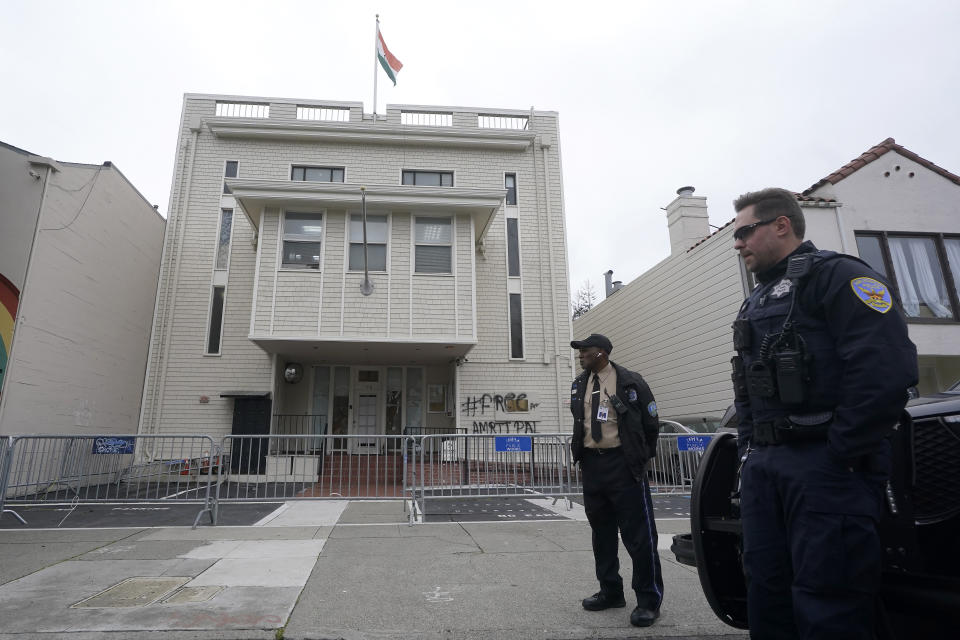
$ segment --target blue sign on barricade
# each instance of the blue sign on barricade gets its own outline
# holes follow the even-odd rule
[[[528,452],[532,450],[532,438],[528,436],[495,436],[495,452]]]
[[[707,435],[691,435],[687,436],[681,436],[677,438],[677,443],[678,451],[687,451],[704,452],[711,440],[711,436]]]
[[[130,454],[134,453],[135,437],[126,438],[122,437],[108,437],[98,437],[94,438],[92,452],[94,454]]]

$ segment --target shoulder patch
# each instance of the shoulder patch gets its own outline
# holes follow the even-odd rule
[[[657,417],[658,415],[657,406],[655,401],[648,403],[647,409],[649,414],[653,417]]]
[[[893,303],[891,294],[886,285],[873,278],[867,277],[859,277],[851,280],[850,285],[855,295],[868,307],[882,314],[884,314],[892,308]]]

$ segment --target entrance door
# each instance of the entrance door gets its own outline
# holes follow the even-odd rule
[[[383,433],[382,415],[380,406],[381,384],[381,373],[379,369],[371,369],[357,368],[354,387],[352,431],[354,435],[368,435],[375,436]],[[378,453],[377,438],[351,438],[351,453]]]
[[[235,401],[231,435],[242,436],[265,436],[263,437],[247,437],[234,439],[230,459],[230,468],[233,473],[246,474],[264,474],[266,456],[268,452],[271,414],[271,398],[255,397],[236,397]]]

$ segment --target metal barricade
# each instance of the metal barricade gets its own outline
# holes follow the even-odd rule
[[[210,436],[132,435],[69,435],[14,436],[9,445],[4,495],[6,504],[38,505],[61,504],[75,506],[81,503],[172,502],[201,504],[202,508],[195,518],[193,528],[197,527],[203,514],[208,514],[212,524],[216,524],[213,484],[221,463],[218,448]]]
[[[12,437],[8,436],[0,439],[0,447],[3,447],[0,451],[0,518],[5,513],[10,513],[23,524],[27,524],[25,520],[15,511],[11,509],[7,509],[5,505],[10,466],[10,456],[12,444]]]
[[[424,436],[418,440],[412,465],[415,482],[412,494],[410,523],[415,521],[417,511],[425,513],[425,500],[446,499],[515,497],[531,498],[542,497],[567,498],[580,492],[577,488],[571,486],[569,438],[566,434],[551,433],[547,434],[502,435],[488,434],[453,434]]]
[[[651,493],[689,494],[692,490],[693,482],[705,447],[704,442],[709,443],[712,434],[660,434],[658,438],[657,454],[648,465],[647,472]],[[697,446],[686,446],[692,438]]]
[[[395,435],[301,435],[276,434],[272,435],[227,435],[221,440],[222,461],[216,493],[217,502],[337,499],[405,499],[408,495],[407,453],[414,449],[414,438]]]
[[[646,471],[651,493],[656,494],[689,494],[702,456],[702,449],[697,447],[681,451],[678,446],[680,442],[692,437],[708,442],[712,434],[659,434],[658,439],[657,454],[648,464]],[[582,492],[581,465],[571,465],[569,472],[571,490],[575,493]],[[568,435],[565,440],[568,447],[573,437]]]

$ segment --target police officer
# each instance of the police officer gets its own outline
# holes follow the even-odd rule
[[[655,454],[659,423],[654,396],[641,376],[609,361],[612,345],[609,339],[599,334],[593,334],[583,340],[571,342],[571,347],[579,350],[580,364],[585,371],[573,381],[571,399],[574,427],[571,445],[574,461],[581,464],[585,511],[592,530],[592,543],[600,591],[582,601],[583,608],[593,611],[625,606],[622,578],[619,573],[617,528],[633,563],[632,587],[637,597],[637,605],[629,619],[634,626],[651,626],[659,616],[663,590],[660,560],[657,551],[657,535],[645,466]]]
[[[882,560],[878,529],[891,453],[887,438],[899,418],[918,375],[916,348],[908,337],[905,319],[885,279],[857,258],[818,249],[804,238],[805,220],[795,195],[780,188],[745,194],[735,201],[734,245],[748,270],[755,273],[760,282],[742,306],[734,326],[733,375],[738,415],[744,562],[748,583],[748,619],[752,638],[833,638],[849,640],[874,638],[875,610]]]

